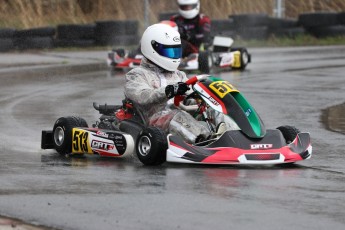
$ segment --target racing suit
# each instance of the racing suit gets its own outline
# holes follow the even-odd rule
[[[178,82],[184,82],[188,80],[184,72],[180,71],[169,72],[157,66],[144,57],[142,58],[141,64],[138,68],[134,68],[126,74],[125,92],[125,96],[132,101],[135,107],[142,113],[147,124],[161,128],[167,133],[182,136],[187,143],[194,143],[197,137],[202,136],[206,137],[211,133],[206,126],[200,122],[196,120],[188,113],[179,109],[173,104],[173,100],[166,97],[165,88],[167,85],[174,84]]]
[[[201,44],[205,44],[204,45],[206,49],[210,44],[211,21],[209,17],[203,14],[199,14],[194,18],[190,19],[186,19],[180,15],[175,15],[170,18],[170,21],[174,21],[178,26],[178,30],[181,36],[183,53],[181,57],[186,57],[192,53],[198,53]]]

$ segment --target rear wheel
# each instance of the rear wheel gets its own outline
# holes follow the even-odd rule
[[[165,132],[159,128],[155,127],[148,127],[142,130],[137,139],[136,144],[136,152],[139,159],[144,165],[160,165],[166,161],[166,152],[168,147],[167,138]]]
[[[247,50],[246,49],[242,49],[241,52],[241,69],[245,69],[245,68],[250,61],[250,56]]]
[[[296,127],[292,126],[287,126],[287,125],[285,126],[281,126],[276,129],[280,130],[284,137],[284,140],[285,138],[287,144],[290,144],[296,137],[299,132],[300,134],[300,129],[299,131]]]
[[[203,51],[205,52],[200,52],[198,58],[199,71],[206,74],[210,73],[211,68],[213,64],[211,55],[210,54],[208,51]]]
[[[54,125],[53,130],[53,141],[54,147],[59,154],[67,154],[71,153],[72,149],[72,129],[76,127],[88,127],[87,123],[84,119],[79,117],[70,116],[68,117],[62,117],[57,120]]]

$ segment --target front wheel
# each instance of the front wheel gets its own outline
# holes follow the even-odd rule
[[[300,134],[300,130],[293,126],[289,126],[287,125],[285,126],[281,126],[276,129],[280,130],[283,135],[284,139],[285,139],[287,144],[289,144],[294,141],[294,140],[296,137],[299,132]]]
[[[58,153],[63,155],[71,153],[72,149],[72,129],[76,127],[88,127],[87,123],[84,119],[79,117],[70,116],[68,117],[62,117],[57,120],[54,125],[53,130],[53,141],[54,147]]]
[[[141,131],[137,139],[136,144],[136,152],[139,159],[144,165],[160,165],[166,161],[166,153],[168,146],[167,137],[164,131],[159,128],[155,127],[148,127]]]

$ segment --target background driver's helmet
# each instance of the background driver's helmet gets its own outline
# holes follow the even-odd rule
[[[170,26],[165,24],[159,23],[148,27],[143,34],[141,40],[141,50],[143,55],[148,59],[157,65],[166,70],[171,71],[176,71],[179,65],[182,53],[182,49],[181,45],[180,34],[174,29]]]
[[[191,19],[195,17],[199,14],[200,8],[200,1],[198,0],[177,0],[177,2],[179,6],[179,14],[183,17],[187,19]]]

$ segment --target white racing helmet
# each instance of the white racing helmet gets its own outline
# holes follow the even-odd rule
[[[141,50],[143,55],[148,59],[157,65],[166,70],[171,71],[176,71],[179,65],[182,53],[182,49],[181,45],[180,34],[174,29],[170,26],[165,24],[160,23],[148,27],[143,34],[141,40]]]
[[[177,2],[179,6],[179,14],[183,17],[187,19],[191,19],[195,17],[199,14],[200,8],[200,1],[198,0],[177,0]]]

